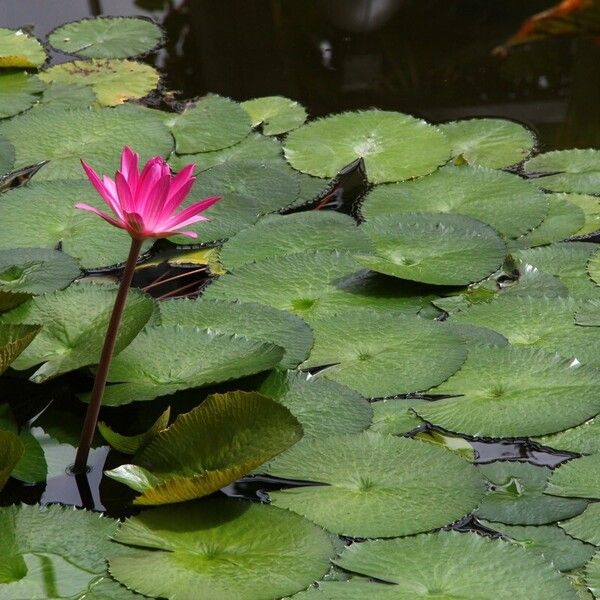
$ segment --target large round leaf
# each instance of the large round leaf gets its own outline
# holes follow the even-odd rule
[[[544,176],[532,180],[536,185],[549,190],[563,192],[574,192],[590,194],[598,193],[600,186],[600,151],[593,149],[572,149],[547,152],[534,157],[526,162],[524,166],[525,172],[529,174],[538,174]]]
[[[369,253],[372,249],[371,243],[363,232],[363,228],[358,228],[351,217],[331,211],[305,211],[286,216],[268,215],[253,226],[242,231],[226,243],[220,253],[223,265],[230,270],[235,269],[244,264],[274,257],[319,250],[336,250],[360,253]]]
[[[0,221],[3,225],[3,233],[0,237],[0,255],[10,252],[12,248],[26,247],[31,248],[54,248],[59,245],[68,254],[77,259],[82,267],[91,268],[111,265],[124,261],[127,256],[131,239],[121,230],[110,226],[96,215],[75,208],[76,202],[84,202],[106,211],[106,205],[87,180],[61,180],[52,181],[32,182],[9,191],[4,194],[0,203]],[[45,250],[49,253],[56,252],[51,250]],[[147,242],[143,247],[148,248]]]
[[[522,437],[552,433],[579,424],[600,412],[600,400],[593,391],[600,385],[600,370],[585,366],[573,367],[571,360],[533,348],[507,347],[482,347],[471,353],[459,372],[430,392],[454,397],[434,401],[417,409],[418,414],[425,420],[452,431],[474,436],[495,437]]]
[[[301,366],[305,368],[325,367],[318,375],[348,386],[367,397],[382,397],[425,390],[445,380],[458,370],[464,362],[467,352],[466,347],[462,339],[439,323],[427,321],[416,317],[387,314],[361,309],[347,309],[340,313],[309,317],[309,322],[315,334],[315,343],[310,356]]]
[[[99,17],[92,19],[86,19],[65,24],[54,30],[48,38],[53,47],[67,54],[74,54],[91,58],[124,58],[138,55],[149,51],[156,47],[162,40],[162,33],[160,28],[150,20],[126,17]]]
[[[43,82],[36,76],[22,71],[13,71],[6,73],[0,73],[0,119],[12,116],[24,111],[31,107],[39,97],[38,94],[44,90],[45,86]]]
[[[24,167],[45,160],[51,161],[36,176],[36,181],[47,179],[80,179],[82,175],[80,159],[87,160],[99,173],[114,173],[118,166],[120,148],[128,144],[139,153],[143,162],[154,155],[167,155],[172,147],[172,138],[164,124],[150,111],[137,106],[128,105],[119,107],[94,110],[75,109],[69,110],[42,109],[28,112],[7,121],[0,121],[0,134],[10,140],[16,151],[16,168]]]
[[[22,30],[13,30],[4,28],[0,28],[0,68],[36,68],[41,66],[46,60],[46,53],[41,43],[33,36],[28,34]]]
[[[200,328],[209,328],[216,333],[235,334],[256,340],[277,345],[285,349],[285,354],[281,364],[282,368],[293,368],[306,359],[313,344],[313,335],[308,325],[295,315],[266,306],[252,303],[242,303],[233,301],[207,300],[202,299],[194,300],[181,299],[160,303],[160,322],[164,325],[194,326]]]
[[[327,484],[294,488],[270,493],[273,505],[299,513],[334,533],[356,537],[388,537],[413,534],[446,525],[472,511],[483,495],[483,483],[473,466],[447,450],[418,441],[368,432],[357,434],[321,438],[295,447],[278,460],[275,475],[293,479],[306,480]]]
[[[600,454],[600,418],[596,417],[578,426],[550,435],[540,437],[535,440],[544,445],[557,450],[585,454]]]
[[[566,463],[561,464],[552,474],[550,478],[545,493],[557,496],[583,498],[600,499],[600,455],[591,455],[574,459]]]
[[[173,393],[178,390],[203,386],[226,381],[270,369],[281,361],[284,351],[280,346],[235,335],[218,334],[194,327],[183,327],[173,325],[147,328],[138,335],[134,342],[114,359],[109,374],[109,381],[117,383],[105,389],[104,405],[117,405],[146,400]]]
[[[141,493],[133,502],[139,505],[151,505],[181,502],[208,495],[231,483],[287,449],[301,439],[303,433],[300,424],[285,406],[255,392],[232,392],[212,395],[192,411],[179,416],[171,426],[157,434],[134,458],[134,464],[125,464],[105,473],[110,477],[125,484]]]
[[[577,205],[583,210],[585,217],[585,224],[576,233],[577,236],[582,236],[600,230],[600,197],[586,194],[564,194],[565,199],[572,203]]]
[[[209,94],[179,115],[174,115],[169,124],[176,141],[176,151],[180,154],[187,154],[219,150],[234,145],[247,136],[251,128],[250,118],[244,109],[234,101],[217,95]]]
[[[171,508],[166,507],[144,512],[127,520],[114,538],[127,546],[125,554],[111,560],[109,567],[111,574],[126,586],[147,595],[190,600],[205,597],[214,600],[269,600],[300,591],[327,572],[334,549],[328,537],[322,530],[294,514],[263,504],[216,499]]]
[[[382,215],[411,212],[431,212],[454,213],[466,215],[488,224],[506,237],[516,237],[539,225],[548,210],[544,194],[516,175],[481,167],[462,167],[446,166],[426,177],[402,183],[377,186],[370,192],[361,208],[361,213],[367,220]]]
[[[343,568],[394,585],[387,588],[394,590],[394,594],[386,597],[401,600],[431,599],[508,600],[525,597],[529,600],[577,600],[577,594],[566,579],[559,575],[546,560],[514,544],[502,540],[485,538],[474,533],[461,533],[449,531],[396,540],[377,540],[351,544],[334,563]],[[330,598],[345,598],[341,595]]]
[[[89,86],[94,92],[99,103],[104,106],[116,106],[129,100],[142,98],[157,87],[160,77],[159,73],[149,65],[135,61],[114,59],[116,60],[101,60],[75,61],[56,65],[47,70],[40,73],[40,77],[44,82],[51,83],[76,84]]]
[[[270,96],[249,100],[241,103],[241,105],[251,118],[253,128],[262,125],[262,130],[265,135],[277,135],[285,133],[298,127],[303,124],[307,117],[306,110],[297,102],[281,96]]]
[[[427,403],[427,400],[417,399],[408,400],[404,399],[388,399],[370,403],[374,414],[370,430],[377,433],[395,435],[402,435],[413,430],[421,425],[422,421],[417,415],[414,409],[420,405]]]
[[[559,523],[559,526],[567,532],[571,537],[582,540],[588,543],[596,546],[600,546],[600,503],[595,502],[589,504],[581,514],[570,519]]]
[[[594,598],[600,598],[600,553],[597,553],[585,568],[585,582],[588,588],[593,592]]]
[[[39,324],[43,326],[35,340],[17,359],[12,366],[17,369],[25,369],[43,363],[31,377],[32,381],[39,383],[58,375],[88,365],[97,363],[116,296],[116,287],[91,283],[81,283],[62,290],[35,297],[2,316],[4,322],[23,324]],[[115,347],[118,352],[128,345],[150,318],[154,306],[150,297],[133,289],[129,294]]]
[[[439,125],[440,130],[445,134],[452,147],[452,155],[469,163],[494,168],[503,168],[519,162],[526,158],[534,147],[536,141],[532,132],[520,124],[504,119],[481,118],[456,121]]]
[[[375,183],[398,181],[428,174],[447,161],[450,155],[450,146],[444,135],[436,128],[423,121],[402,113],[376,110],[339,114],[314,121],[288,134],[284,149],[286,157],[292,166],[302,172],[321,177],[334,177],[341,168],[362,156],[370,180]]]
[[[551,523],[577,515],[583,511],[587,504],[585,500],[550,496],[544,493],[548,479],[552,472],[549,468],[522,462],[506,461],[499,461],[478,466],[479,471],[486,480],[488,492],[475,512],[476,516],[493,521],[518,525],[538,525]]]
[[[383,215],[369,220],[361,227],[374,244],[375,251],[372,255],[360,254],[355,255],[356,261],[372,270],[404,279],[438,285],[462,285],[483,279],[499,268],[506,255],[506,245],[494,230],[483,223],[462,215],[435,213],[408,213],[401,215]]]

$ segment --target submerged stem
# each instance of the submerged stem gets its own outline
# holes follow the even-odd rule
[[[101,406],[108,373],[114,351],[118,331],[135,268],[142,244],[141,240],[132,238],[129,254],[122,276],[107,330],[86,415],[82,429],[81,436],[72,472],[79,473],[84,473],[86,469],[90,448],[95,431]]]

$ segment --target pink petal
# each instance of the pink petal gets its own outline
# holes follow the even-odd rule
[[[172,231],[174,232],[169,232],[169,235],[178,234],[178,235],[182,235],[195,239],[198,237],[198,233],[191,231]]]
[[[132,192],[124,176],[120,172],[116,172],[115,179],[116,189],[119,199],[121,208],[124,214],[134,212],[136,209]]]
[[[213,196],[193,204],[179,213],[172,216],[169,222],[169,227],[178,227],[182,226],[181,224],[191,217],[196,215],[213,205],[221,199],[221,196]]]
[[[86,163],[85,161],[81,160],[82,166],[88,178],[96,190],[113,212],[120,218],[122,214],[116,194],[112,194],[110,189],[106,186],[106,180],[113,182],[105,176],[104,184],[100,179],[98,175],[91,166]]]
[[[135,188],[136,188],[139,176],[138,169],[139,155],[132,150],[129,146],[125,146],[122,151],[120,165],[120,171],[128,183],[131,189],[135,194]]]
[[[195,177],[193,177],[193,172],[195,168],[195,164],[190,164],[185,167],[172,179],[170,188],[168,201],[173,210],[179,206],[183,200],[184,196],[178,203],[175,203],[175,196],[180,196],[182,188],[190,189],[191,185],[195,181]]]
[[[89,205],[85,203],[79,203],[75,204],[76,208],[88,211],[96,214],[111,224],[119,228],[125,228],[121,222],[117,220],[96,208]]]
[[[154,187],[146,201],[142,215],[147,228],[153,231],[160,230],[163,224],[167,221],[170,216],[170,212],[165,211],[165,207],[171,179],[170,173],[162,176]]]
[[[177,191],[173,192],[173,179],[171,182],[167,199],[165,203],[165,210],[171,216],[174,211],[181,205],[190,191],[194,184],[194,178],[192,178],[179,185]]]
[[[136,207],[140,214],[145,214],[145,212],[154,195],[154,189],[161,178],[161,174],[162,170],[157,158],[149,160],[141,173],[136,191]]]

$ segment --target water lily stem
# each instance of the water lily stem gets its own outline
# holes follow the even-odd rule
[[[143,241],[132,238],[131,246],[121,279],[115,302],[107,330],[86,415],[76,456],[75,462],[72,468],[74,473],[86,473],[89,453],[96,428],[107,378],[114,351],[116,339],[136,265]]]

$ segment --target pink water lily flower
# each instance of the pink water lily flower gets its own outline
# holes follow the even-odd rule
[[[209,220],[199,214],[220,200],[220,196],[215,196],[201,200],[178,212],[176,212],[192,188],[195,178],[192,174],[196,165],[189,164],[176,175],[172,175],[169,167],[161,156],[152,157],[139,173],[139,155],[126,145],[121,154],[120,169],[116,172],[114,180],[106,176],[101,179],[91,166],[82,160],[82,165],[90,181],[111,210],[112,216],[84,203],[77,203],[75,207],[97,214],[111,224],[127,231],[133,239],[162,238],[177,234],[194,238],[198,237],[194,231],[180,230],[194,223]]]

